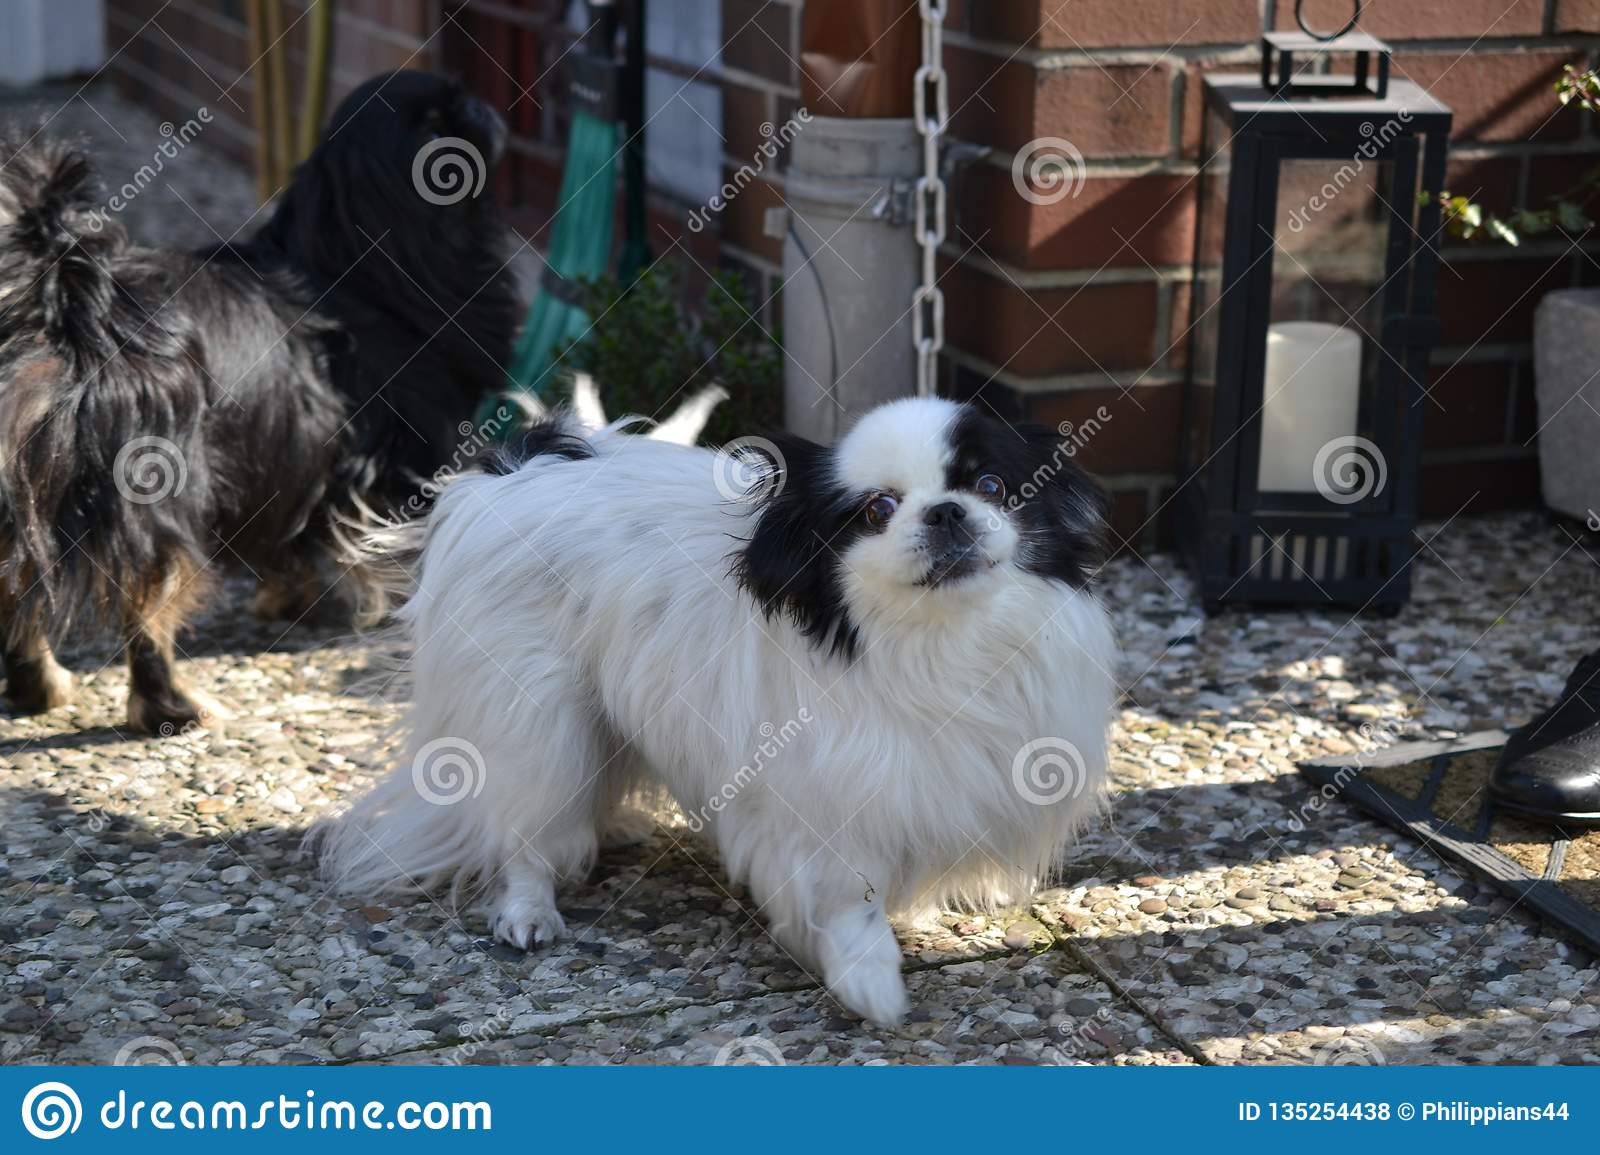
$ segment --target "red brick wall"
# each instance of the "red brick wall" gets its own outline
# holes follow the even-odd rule
[[[251,57],[244,0],[106,0],[110,61],[107,71],[124,93],[181,122],[205,105],[216,119],[208,127],[208,139],[244,162],[253,158],[252,102],[255,78],[261,66]],[[402,67],[430,68],[438,61],[438,0],[337,0],[330,102],[335,102],[372,74]],[[306,37],[305,0],[285,0],[285,33],[292,90],[299,92]]]
[[[995,147],[995,153],[957,178],[944,282],[949,304],[945,387],[958,394],[977,392],[1043,420],[1081,422],[1104,406],[1113,416],[1080,457],[1115,490],[1118,530],[1143,545],[1156,537],[1175,473],[1194,222],[1200,79],[1208,70],[1252,68],[1265,7],[1276,3],[1280,28],[1290,20],[1287,0],[952,0],[946,37],[954,136]],[[1600,0],[1368,0],[1364,28],[1395,43],[1397,72],[1430,88],[1459,114],[1450,185],[1504,211],[1566,189],[1600,154],[1600,139],[1584,113],[1557,110],[1551,87],[1564,62],[1587,63],[1600,49]],[[1426,418],[1424,504],[1428,514],[1533,504],[1538,494],[1529,339],[1533,307],[1546,287],[1600,283],[1600,261],[1562,241],[1539,241],[1515,250],[1447,245],[1439,295],[1445,336],[1436,356],[1434,399]],[[554,205],[566,125],[563,58],[573,42],[561,0],[340,0],[335,96],[374,71],[404,64],[457,69],[504,112],[516,135],[497,190],[537,244]],[[241,0],[109,0],[115,73],[128,89],[175,115],[207,102],[223,119],[225,144],[248,154],[250,81]],[[700,69],[652,55],[651,64],[679,78],[722,88],[725,177],[756,154],[762,123],[781,124],[799,103],[800,0],[720,0],[724,47],[719,61]],[[781,245],[764,232],[764,208],[782,204],[782,163],[760,175],[703,234],[685,229],[688,207],[664,195],[652,201],[652,242],[658,252],[677,240],[700,266],[738,265],[757,282],[767,322],[777,321],[781,296]],[[1088,158],[1088,180],[1081,194],[1052,205],[1029,205],[1011,185],[1011,154],[1040,135],[1069,138]],[[1348,15],[1349,0],[1311,0],[1310,16],[1327,26]],[[289,33],[297,55],[304,26]]]
[[[955,134],[998,149],[961,181],[959,227],[950,244],[948,385],[957,394],[977,391],[1046,421],[1080,424],[1103,405],[1114,417],[1083,449],[1080,460],[1106,477],[1117,495],[1117,529],[1144,545],[1157,534],[1174,479],[1194,222],[1201,77],[1209,70],[1249,71],[1257,60],[1264,5],[1257,0],[970,0],[953,8],[948,38]],[[1363,28],[1394,43],[1396,72],[1432,90],[1458,113],[1450,185],[1501,210],[1542,204],[1593,165],[1600,147],[1587,115],[1558,109],[1552,89],[1564,63],[1587,64],[1600,48],[1600,0],[1368,0]],[[1530,349],[1531,316],[1542,290],[1600,281],[1600,267],[1591,255],[1558,240],[1529,243],[1517,250],[1446,243],[1439,288],[1444,339],[1435,356],[1435,400],[1425,418],[1423,505],[1428,515],[1534,504],[1538,494]],[[1009,172],[1013,153],[1040,135],[1067,137],[1087,157],[1088,179],[1081,195],[1043,207],[1017,196]],[[1312,0],[1307,15],[1326,28],[1349,17],[1349,0]],[[1276,0],[1278,27],[1292,26],[1292,2]]]

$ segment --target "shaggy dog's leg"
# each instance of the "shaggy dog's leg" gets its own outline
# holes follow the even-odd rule
[[[350,573],[331,564],[323,558],[287,568],[284,572],[264,575],[262,585],[250,602],[249,609],[254,616],[270,622],[306,623],[315,626],[335,626],[348,624],[360,601],[357,583]]]
[[[18,610],[14,598],[0,593],[0,637],[4,638],[3,655],[7,679],[5,696],[13,711],[19,714],[38,714],[65,705],[71,700],[73,692],[72,677],[55,659],[41,623]]]
[[[130,677],[128,721],[131,728],[144,733],[170,736],[202,721],[205,713],[177,684],[172,667],[173,641],[189,609],[200,593],[194,567],[183,564],[172,567],[164,579],[129,593],[123,608]]]
[[[909,1007],[900,969],[902,954],[872,879],[878,868],[866,862],[847,863],[831,847],[815,847],[814,839],[757,827],[734,835],[743,844],[733,850],[735,855],[748,855],[750,888],[762,911],[770,917],[773,935],[797,956],[809,959],[821,968],[823,981],[839,1003],[870,1021],[889,1026],[899,1022]]]

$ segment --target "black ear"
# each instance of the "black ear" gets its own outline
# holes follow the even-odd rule
[[[1075,462],[1076,445],[1048,426],[1026,424],[1015,427],[1025,442],[1027,478],[1015,492],[1019,500],[1018,513],[1027,532],[1022,566],[1028,571],[1061,580],[1081,589],[1095,579],[1107,558],[1109,499],[1103,486]]]
[[[848,616],[840,574],[840,557],[863,528],[850,495],[831,475],[831,450],[799,437],[780,435],[768,440],[776,458],[773,478],[760,502],[751,536],[733,558],[732,572],[739,583],[769,617],[784,614],[811,640],[835,654],[853,658],[858,644],[857,629]]]

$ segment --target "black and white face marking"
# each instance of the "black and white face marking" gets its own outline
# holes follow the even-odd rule
[[[951,599],[981,599],[1021,572],[1083,588],[1104,559],[1105,501],[1098,486],[1079,468],[1051,429],[1009,425],[976,408],[941,399],[909,399],[873,409],[832,451],[794,437],[777,442],[784,459],[785,483],[761,510],[755,531],[735,560],[735,573],[769,613],[786,612],[815,641],[848,656],[855,650],[860,623],[876,615],[900,621],[932,597],[939,613],[952,612]]]

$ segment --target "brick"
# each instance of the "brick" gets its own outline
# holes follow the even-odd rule
[[[1259,37],[1261,26],[1258,0],[1099,0],[994,0],[973,5],[973,29],[976,36],[1045,49],[1136,47],[1160,48],[1249,43]]]
[[[947,336],[951,344],[1021,377],[1142,368],[1149,364],[1155,320],[1156,286],[1150,282],[1025,291],[1007,279],[961,264],[943,275],[941,283],[947,299]]]
[[[676,200],[651,197],[647,207],[647,241],[653,253],[657,255],[667,252],[676,243],[694,260],[680,263],[684,272],[698,274],[694,263],[712,269],[721,258],[718,225],[713,225],[697,233],[688,229],[686,211]]]
[[[1558,33],[1600,33],[1600,0],[1557,0],[1556,6],[1554,30]]]
[[[511,152],[503,163],[504,168],[512,173],[510,203],[523,207],[539,215],[540,219],[547,219],[554,214],[558,201],[562,173],[559,165],[541,155],[517,150]]]
[[[1020,151],[1036,138],[1051,136],[1069,139],[1086,157],[1141,157],[1166,155],[1170,150],[1171,70],[1168,66],[1112,65],[1040,70],[1026,62],[953,47],[946,53],[951,85],[952,130],[955,135],[1008,151]]]
[[[1148,497],[1144,489],[1114,491],[1110,495],[1109,521],[1112,533],[1111,543],[1114,556],[1138,553],[1144,545],[1142,538],[1149,533],[1146,523],[1150,515]]]
[[[1540,35],[1543,30],[1545,0],[1376,0],[1365,5],[1361,30],[1391,40],[1420,39],[1469,39]],[[1352,10],[1351,0],[1308,0],[1304,12],[1313,29],[1332,31],[1348,20]],[[1296,29],[1293,0],[1276,0],[1276,28]]]
[[[1600,158],[1592,153],[1570,155],[1545,155],[1530,158],[1527,204],[1531,208],[1546,208],[1553,199],[1563,198],[1582,203],[1588,201],[1588,210],[1592,218],[1600,211],[1600,206],[1593,201],[1596,188],[1600,183]]]
[[[1436,366],[1431,377],[1429,399],[1423,399],[1423,448],[1429,450],[1503,444],[1507,441],[1507,420],[1511,387],[1511,367],[1504,363],[1464,363]]]
[[[723,64],[775,81],[790,88],[796,84],[799,47],[795,42],[791,7],[768,0],[722,0],[722,35],[726,40],[722,53]]]
[[[1191,158],[1199,156],[1205,113],[1204,77],[1212,73],[1237,73],[1251,71],[1237,61],[1231,62],[1195,60],[1189,62],[1182,79],[1182,101],[1180,149],[1183,156]]]
[[[1098,68],[1075,68],[1044,73],[1036,94],[1034,117],[1035,134],[1068,137],[1088,157],[1136,157],[1165,155],[1171,150],[1172,70],[1164,65],[1154,67],[1109,65]]]
[[[1526,458],[1500,461],[1475,461],[1466,466],[1458,463],[1425,463],[1421,469],[1420,513],[1423,518],[1448,518],[1458,513],[1475,514],[1496,511],[1528,508],[1539,504],[1541,487],[1537,460]]]
[[[1462,158],[1452,157],[1447,167],[1446,187],[1452,194],[1468,196],[1493,211],[1503,214],[1516,206],[1518,201],[1522,159],[1513,157],[1488,157]]]
[[[1442,323],[1442,344],[1466,347],[1479,343],[1522,343],[1531,339],[1533,313],[1545,291],[1570,286],[1573,258],[1465,260],[1458,254],[1447,261],[1438,276],[1438,315]]]
[[[1131,473],[1170,473],[1176,468],[1181,414],[1181,385],[1139,385],[1124,392],[1114,387],[1029,396],[1027,402],[1029,419],[1054,426],[1070,423],[1078,449],[1074,460],[1096,474],[1108,476]]]
[[[782,263],[782,242],[764,234],[764,211],[770,207],[781,207],[783,202],[775,187],[765,179],[757,179],[750,182],[727,203],[720,214],[721,234],[726,240],[777,265]],[[735,171],[730,168],[724,171],[724,180],[733,181]]]
[[[1448,104],[1455,111],[1454,139],[1458,141],[1557,141],[1571,139],[1582,129],[1583,117],[1577,109],[1561,109],[1553,90],[1565,64],[1580,62],[1582,52],[1567,50],[1476,52],[1466,56],[1456,53],[1396,54],[1396,74],[1414,81]]]
[[[744,161],[755,156],[769,135],[760,131],[763,125],[773,125],[772,99],[768,92],[731,82],[723,83],[723,131],[726,139],[725,152],[735,158]]]
[[[1155,351],[1162,367],[1171,372],[1186,373],[1188,368],[1191,344],[1193,320],[1193,285],[1188,282],[1179,282],[1172,285],[1169,324],[1168,331],[1159,348]]]
[[[1134,176],[1089,177],[1077,196],[1069,196],[1052,205],[1032,205],[1018,193],[1009,170],[982,164],[971,169],[959,192],[963,221],[983,223],[966,226],[974,237],[983,235],[982,246],[1009,263],[1025,268],[1097,269],[1103,266],[1186,266],[1191,262],[1195,211],[1194,177],[1182,174],[1155,172]]]

